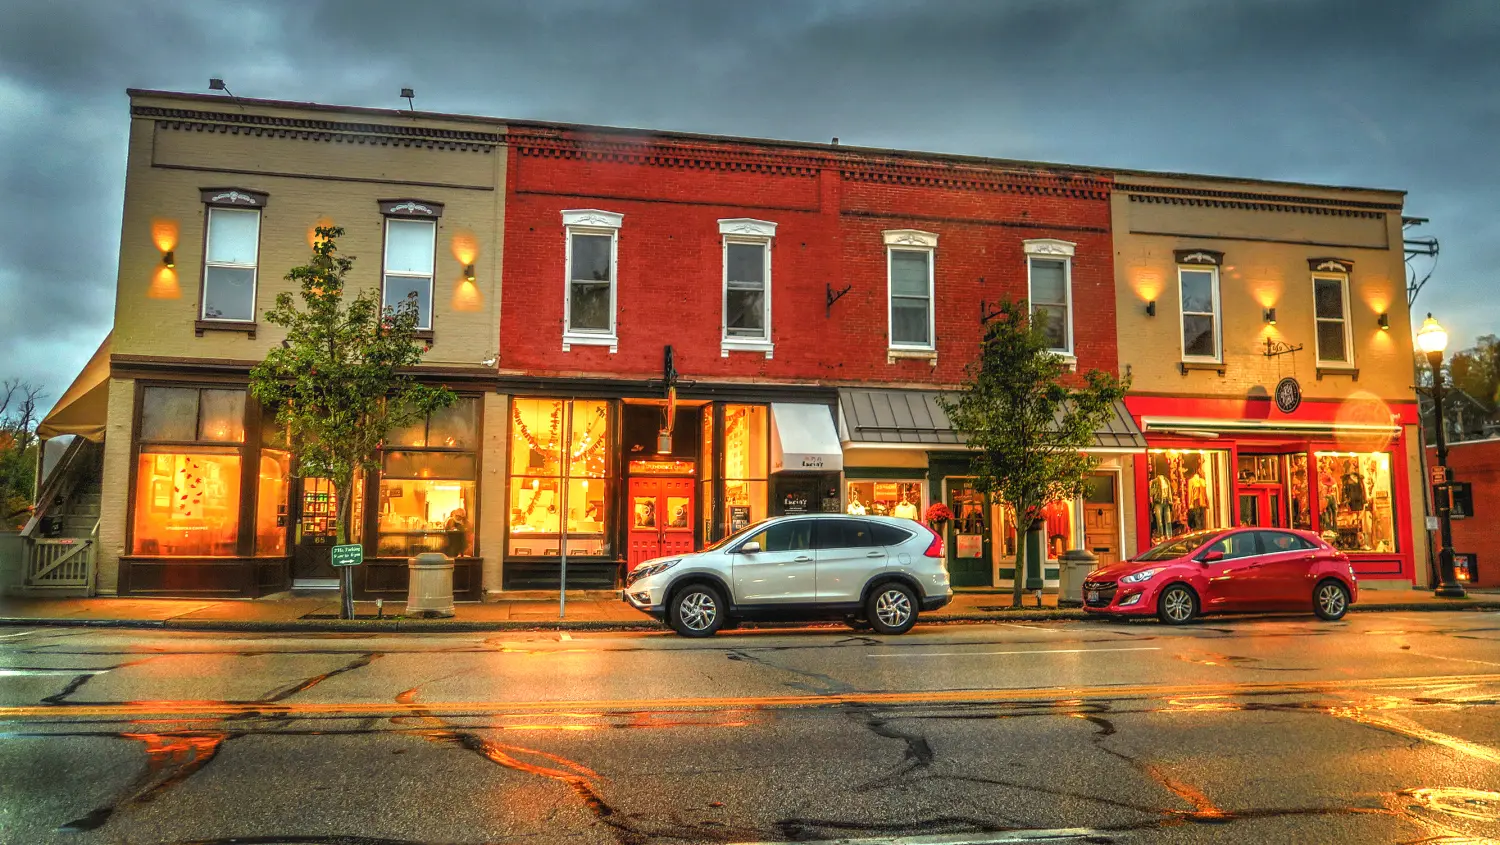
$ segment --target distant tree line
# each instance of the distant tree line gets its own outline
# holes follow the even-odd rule
[[[13,378],[0,383],[0,530],[18,528],[24,524],[31,510],[39,443],[35,431],[40,419],[38,404],[44,395],[39,386]]]

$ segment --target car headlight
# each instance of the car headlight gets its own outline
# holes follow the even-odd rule
[[[631,580],[632,582],[658,574],[665,571],[680,562],[681,558],[676,558],[652,562],[639,567],[631,573]]]
[[[1120,578],[1120,583],[1131,584],[1140,583],[1149,580],[1163,570],[1160,568],[1148,569]]]

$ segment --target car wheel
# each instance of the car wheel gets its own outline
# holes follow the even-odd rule
[[[1198,615],[1198,600],[1192,590],[1181,584],[1173,584],[1164,589],[1158,600],[1158,616],[1163,623],[1174,625],[1181,625],[1191,621]]]
[[[1317,586],[1314,596],[1314,612],[1321,619],[1328,621],[1336,621],[1342,618],[1347,612],[1349,608],[1349,592],[1340,582],[1333,580],[1326,580]]]
[[[870,626],[878,633],[886,635],[898,635],[907,632],[915,624],[917,616],[917,602],[913,591],[905,585],[895,582],[887,582],[876,587],[869,596],[866,603],[866,617]]]
[[[675,593],[670,606],[669,624],[680,635],[693,638],[713,636],[726,622],[724,600],[713,587],[702,584],[692,584]]]

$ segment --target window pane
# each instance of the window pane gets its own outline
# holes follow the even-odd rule
[[[540,476],[561,477],[562,429],[563,401],[519,398],[513,401],[512,420],[511,470],[513,476]]]
[[[1348,362],[1345,338],[1344,323],[1340,321],[1333,321],[1317,320],[1318,349],[1318,359],[1323,361],[1340,362]]]
[[[821,550],[860,548],[872,545],[873,541],[868,523],[851,519],[821,519],[816,521],[818,525],[814,547]]]
[[[244,441],[244,417],[246,394],[244,390],[228,390],[206,389],[200,392],[201,411],[197,440],[239,443]]]
[[[809,550],[813,547],[813,520],[798,520],[775,524],[747,539],[751,542],[759,542],[763,552],[783,552]]]
[[[1182,301],[1183,312],[1213,313],[1213,274],[1208,272],[1180,270]]]
[[[404,273],[429,276],[434,272],[435,223],[428,221],[393,220],[387,220],[387,236],[385,274]]]
[[[1184,335],[1184,354],[1189,356],[1216,357],[1218,353],[1214,329],[1214,317],[1208,316],[1183,315]]]
[[[257,262],[259,212],[213,208],[209,212],[209,229],[207,251],[207,262],[212,263],[236,264],[254,266]]]
[[[1398,551],[1394,532],[1391,463],[1390,453],[1316,453],[1320,508],[1318,524],[1321,538],[1340,550],[1391,553]]]
[[[911,533],[890,525],[882,523],[872,523],[870,527],[875,545],[882,546],[894,546],[906,542],[911,539]]]
[[[928,308],[926,300],[906,299],[894,299],[892,303],[892,313],[891,342],[896,344],[925,345],[930,344]]]
[[[1033,319],[1043,327],[1050,349],[1067,349],[1067,311],[1061,306],[1035,306],[1033,310]]]
[[[138,455],[133,540],[133,552],[138,555],[175,556],[231,557],[236,555],[240,498],[240,457],[236,454],[201,453],[197,452],[147,453]]]
[[[1320,278],[1315,280],[1315,298],[1316,316],[1320,318],[1342,319],[1344,315],[1343,298],[1343,284],[1341,280]]]
[[[928,264],[930,253],[925,251],[891,250],[890,255],[891,292],[893,296],[917,296],[925,298],[929,295],[929,280]]]
[[[606,284],[576,283],[571,284],[570,328],[601,331],[608,331],[610,327],[610,286]]]
[[[510,501],[510,553],[519,556],[552,556],[560,554],[559,541],[561,497],[560,479],[522,478],[512,478]]]
[[[475,457],[473,453],[390,451],[383,454],[383,477],[394,478],[445,479],[470,480],[475,478]]]
[[[741,406],[731,405],[725,407],[724,440],[724,474],[726,479],[745,479],[762,480],[767,477],[768,459],[768,414],[766,406]]]
[[[198,400],[199,391],[195,388],[145,387],[142,401],[141,429],[137,439],[144,441],[194,441],[197,434]]]
[[[391,430],[384,439],[385,448],[408,447],[419,448],[427,446],[427,420],[423,418],[416,421],[410,425],[398,430]]]
[[[1257,549],[1256,536],[1257,532],[1244,532],[1227,536],[1207,548],[1207,552],[1219,551],[1226,560],[1251,556],[1259,553]]]
[[[284,556],[287,552],[287,513],[290,472],[290,452],[279,450],[263,449],[260,456],[256,503],[255,540],[254,555],[265,557]]]
[[[765,278],[765,263],[767,248],[763,245],[730,243],[727,247],[727,269],[726,278],[731,282],[747,282],[763,286]]]
[[[1228,527],[1229,473],[1228,452],[1223,450],[1168,450],[1148,450],[1149,468],[1148,497],[1150,537],[1152,546],[1187,532]]]
[[[398,311],[414,298],[416,305],[417,327],[422,329],[431,328],[431,295],[432,283],[430,278],[387,275],[385,281],[384,307]]]
[[[611,250],[613,238],[609,236],[575,234],[572,238],[572,265],[569,278],[574,281],[599,281],[606,282],[611,280],[610,268]]]
[[[1306,454],[1297,454],[1289,457],[1289,486],[1291,525],[1294,529],[1312,530],[1308,469],[1308,459]]]
[[[573,477],[603,478],[608,474],[609,406],[605,401],[580,401],[573,401],[569,473]]]
[[[255,321],[254,302],[255,271],[251,269],[211,266],[206,268],[203,313],[204,319],[214,319]]]
[[[921,519],[923,500],[922,483],[905,481],[849,481],[846,490],[846,512],[855,515],[873,514],[915,520]]]
[[[722,533],[726,536],[767,517],[768,485],[766,481],[742,481],[726,480],[725,485],[724,529]]]
[[[459,398],[449,407],[432,412],[430,416],[429,441],[427,445],[440,448],[474,448],[477,443],[476,434],[477,400],[470,398]]]
[[[1046,304],[1065,304],[1067,300],[1065,262],[1058,260],[1032,258],[1031,263],[1031,273],[1030,278],[1032,302]]]
[[[763,337],[765,333],[764,306],[764,292],[759,290],[742,290],[730,289],[727,293],[727,324],[730,335],[752,337]]]
[[[396,480],[381,478],[377,545],[377,556],[407,557],[424,552],[439,552],[452,557],[474,554],[474,533],[473,526],[475,485],[473,481]]]

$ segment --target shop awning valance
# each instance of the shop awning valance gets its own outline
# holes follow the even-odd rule
[[[37,433],[43,440],[65,435],[76,435],[97,443],[104,440],[108,409],[108,391],[110,371],[110,337],[108,334],[99,347],[55,405],[38,426]]]
[[[938,399],[943,393],[936,391],[865,388],[849,388],[839,390],[842,415],[840,423],[841,441],[845,446],[908,446],[916,448],[961,450],[965,448],[962,436],[954,430]],[[1087,451],[1117,453],[1144,452],[1146,444],[1141,432],[1122,402],[1116,402],[1108,419],[1094,432],[1095,443]]]
[[[772,472],[836,472],[842,470],[842,448],[835,430],[830,406],[817,404],[773,403],[771,407],[772,429]]]

